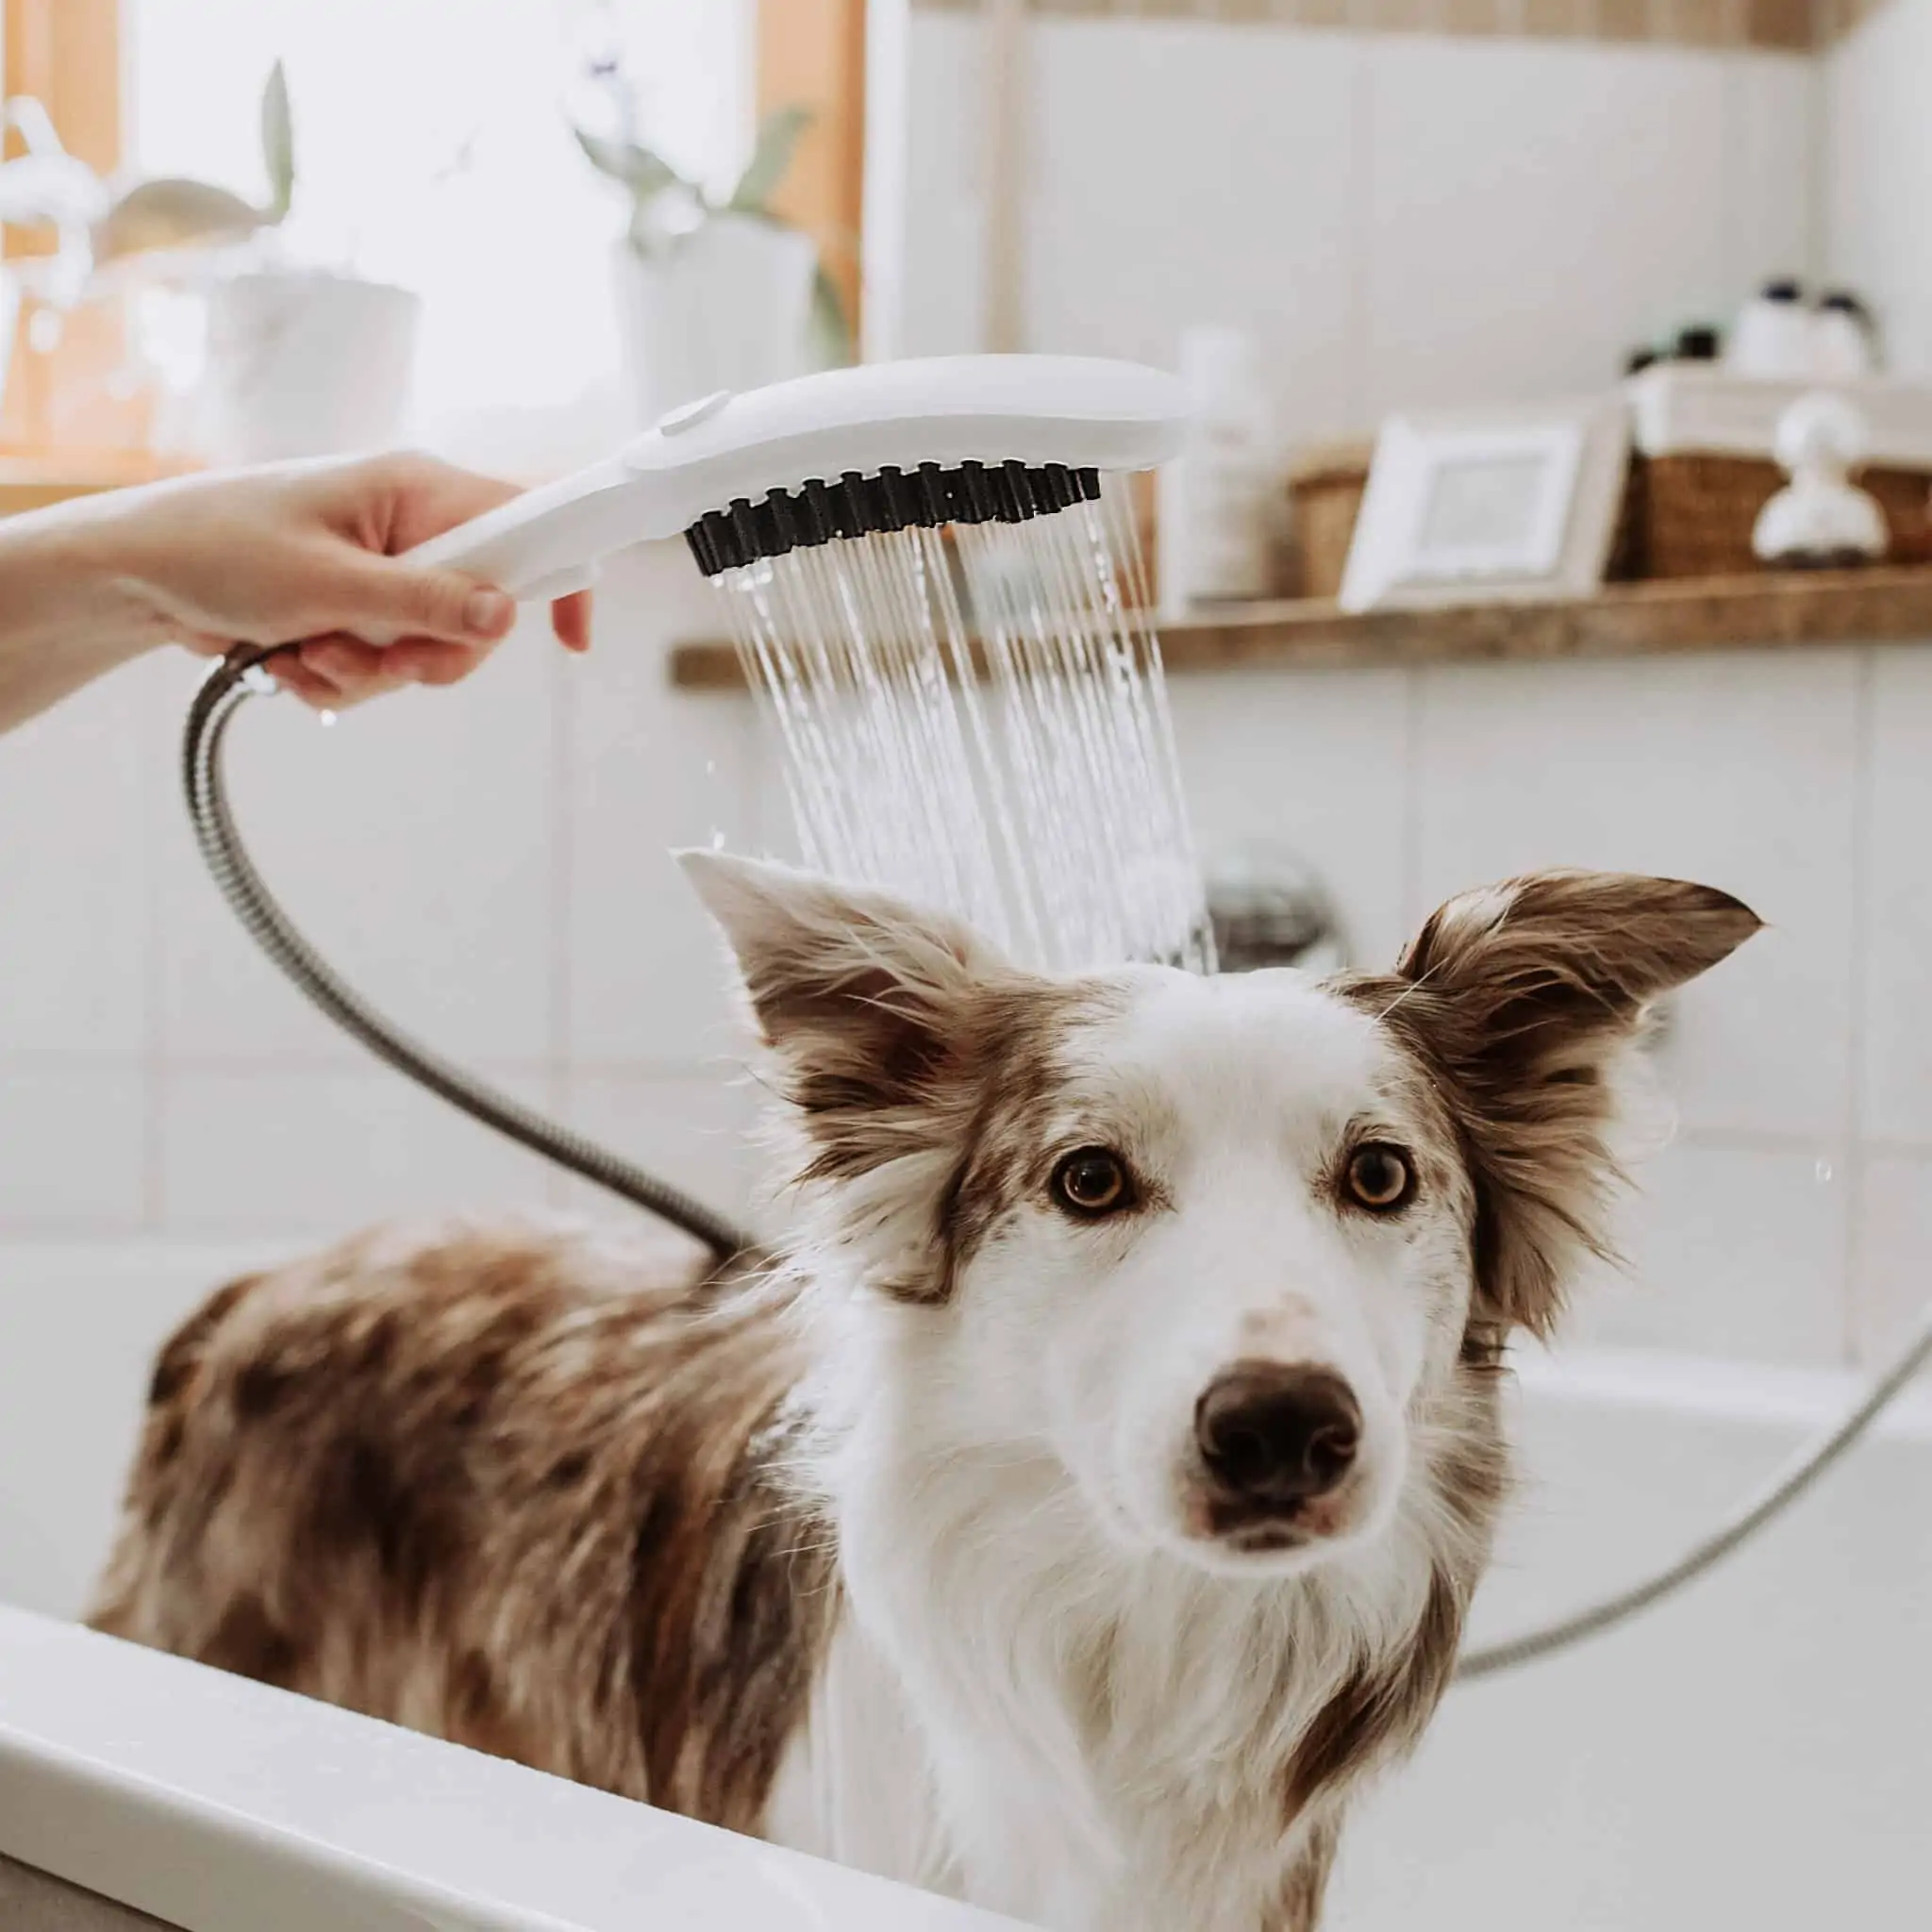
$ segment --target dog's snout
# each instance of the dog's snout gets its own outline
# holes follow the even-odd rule
[[[1361,1430],[1361,1411],[1348,1384],[1333,1371],[1313,1366],[1251,1362],[1238,1364],[1218,1376],[1202,1395],[1196,1407],[1195,1431],[1200,1457],[1217,1486],[1232,1497],[1264,1511],[1283,1511],[1335,1490],[1355,1461]]]

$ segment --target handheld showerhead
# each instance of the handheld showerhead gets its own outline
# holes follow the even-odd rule
[[[707,576],[798,547],[913,526],[1021,521],[1097,498],[1100,473],[1150,469],[1176,453],[1186,416],[1186,394],[1174,376],[1141,365],[1092,358],[1037,356],[974,356],[909,360],[826,372],[743,393],[719,392],[676,408],[614,457],[526,494],[418,548],[417,558],[487,577],[521,601],[544,600],[589,585],[602,558],[639,542],[686,534]]]
[[[618,454],[419,546],[414,557],[486,579],[525,603],[588,587],[603,557],[681,533],[720,598],[781,742],[803,855],[820,869],[958,911],[1029,962],[1054,968],[1153,957],[1207,967],[1212,941],[1181,797],[1133,522],[1102,475],[1154,467],[1175,453],[1185,426],[1186,394],[1174,376],[1137,365],[1086,358],[1016,356],[936,358],[848,369],[684,405]],[[746,1238],[721,1216],[420,1047],[360,999],[291,924],[250,862],[228,808],[220,752],[258,654],[238,653],[210,678],[191,715],[182,751],[193,830],[218,884],[257,941],[329,1016],[404,1074],[512,1139],[729,1253]]]

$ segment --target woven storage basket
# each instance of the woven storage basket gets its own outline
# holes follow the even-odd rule
[[[1366,441],[1332,444],[1306,451],[1291,469],[1289,481],[1291,507],[1289,595],[1333,600],[1341,590],[1353,534],[1366,490],[1374,445]]]
[[[1625,514],[1630,525],[1629,575],[1648,578],[1684,578],[1748,574],[1763,567],[1751,548],[1752,530],[1762,508],[1784,484],[1784,475],[1774,462],[1746,457],[1685,454],[1633,458]],[[1891,536],[1891,559],[1902,562],[1924,561],[1928,554],[1928,504],[1932,504],[1932,471],[1869,466],[1855,478],[1879,504]]]
[[[1786,478],[1770,460],[1724,455],[1675,454],[1653,458],[1632,454],[1620,521],[1606,573],[1608,581],[1749,575],[1764,568],[1751,548],[1757,517]],[[1290,481],[1297,573],[1293,594],[1332,599],[1340,591],[1355,525],[1366,489],[1372,446],[1359,443],[1308,453]],[[1857,480],[1880,505],[1891,536],[1890,562],[1932,562],[1932,471],[1873,466],[1859,472]]]

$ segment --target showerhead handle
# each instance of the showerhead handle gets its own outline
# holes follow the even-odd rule
[[[588,585],[601,558],[645,541],[675,537],[709,514],[811,482],[963,464],[1056,466],[1077,470],[1127,471],[1155,467],[1176,452],[1186,422],[1187,397],[1176,377],[1143,365],[1085,358],[977,356],[910,360],[828,372],[734,395],[723,392],[676,408],[617,456],[537,490],[418,547],[415,558],[487,578],[523,602],[547,599]]]

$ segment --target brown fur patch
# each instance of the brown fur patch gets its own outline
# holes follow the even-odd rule
[[[1393,974],[1342,978],[1334,989],[1377,1019],[1412,1055],[1451,1108],[1476,1194],[1473,1234],[1477,1293],[1472,1326],[1486,1333],[1519,1324],[1546,1337],[1560,1310],[1562,1289],[1585,1253],[1605,1253],[1605,1190],[1617,1172],[1604,1138],[1615,1106],[1607,1074],[1652,1001],[1717,964],[1759,928],[1757,918],[1729,894],[1698,885],[1617,874],[1549,873],[1471,893],[1447,903],[1425,924]]]
[[[788,1491],[775,1468],[788,1444],[780,1410],[800,1369],[786,1310],[770,1291],[651,1268],[562,1236],[465,1230],[409,1244],[371,1237],[214,1296],[164,1348],[122,1532],[93,1619],[96,1627],[738,1829],[755,1829],[837,1610],[830,1530]]]

